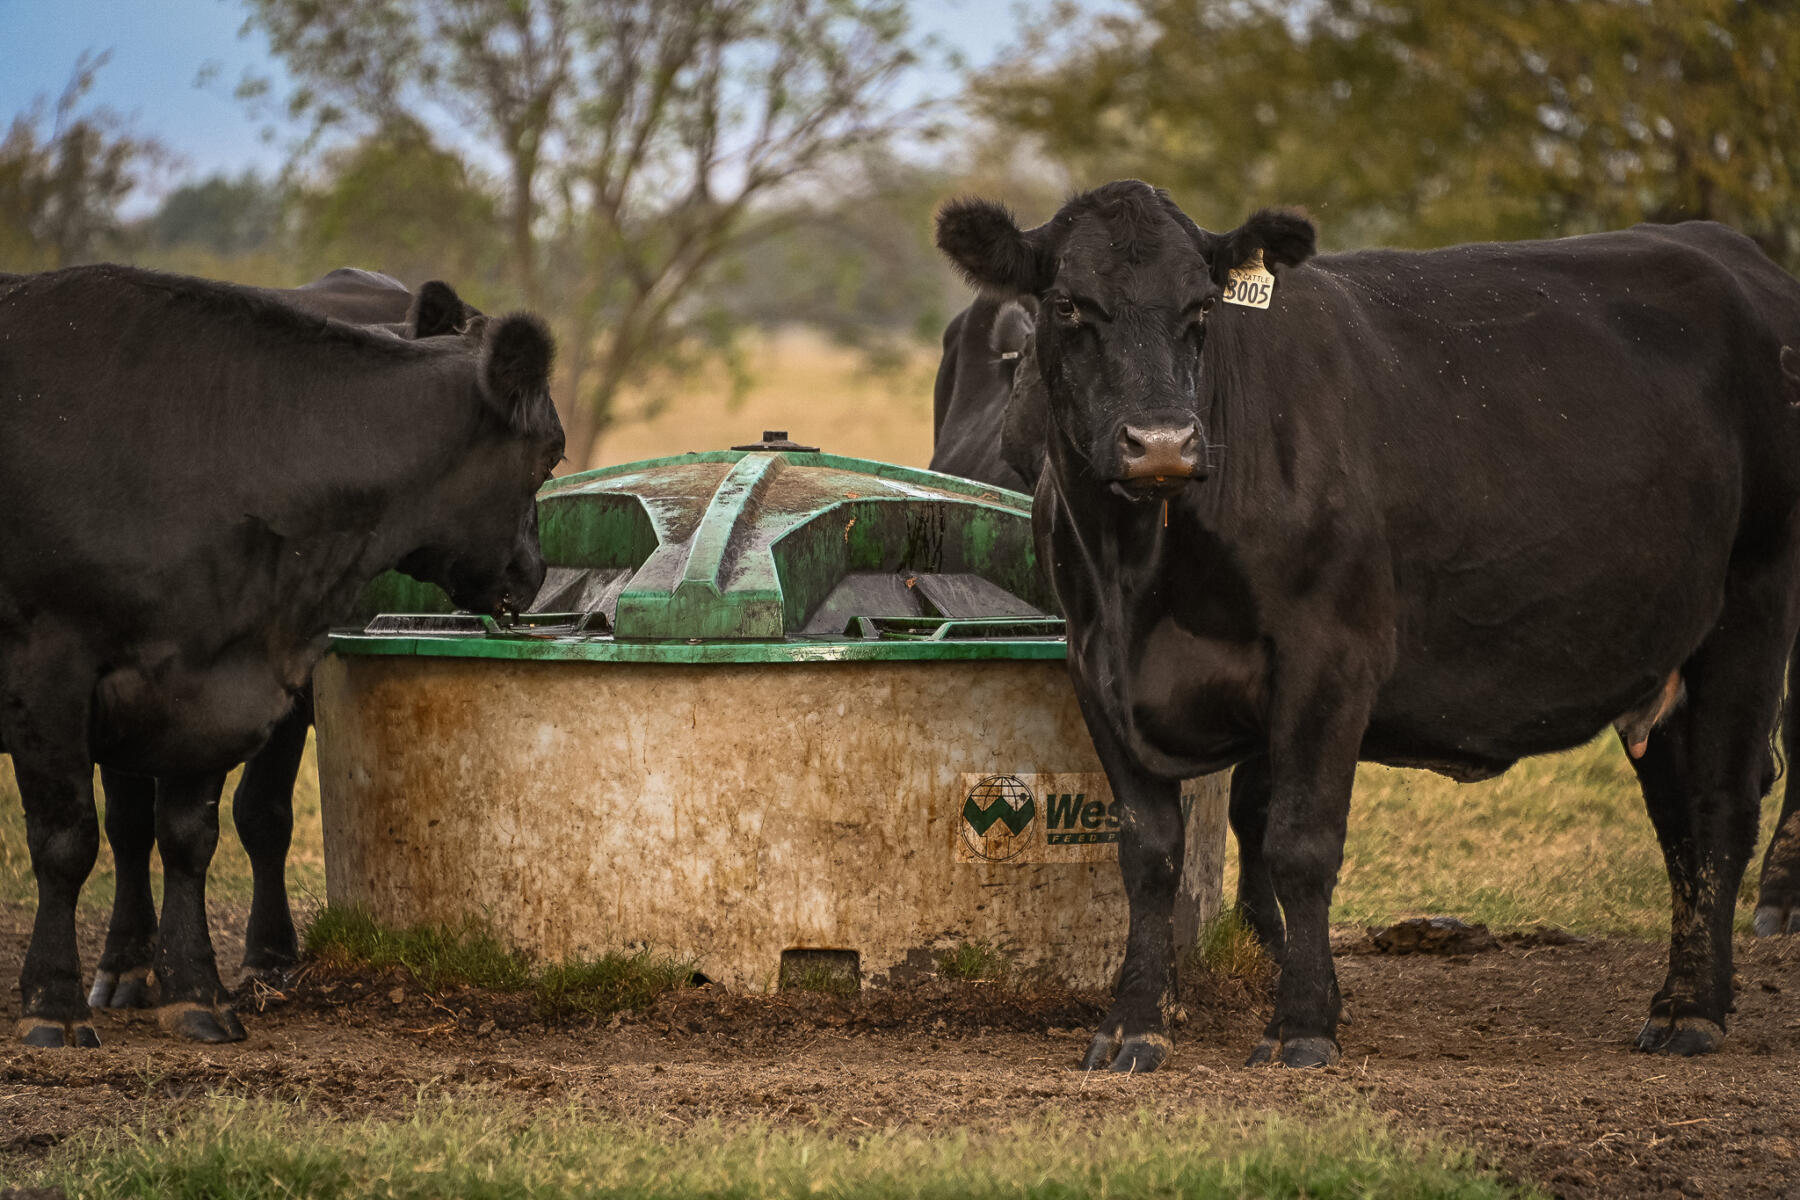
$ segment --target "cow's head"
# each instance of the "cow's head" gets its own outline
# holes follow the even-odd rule
[[[1312,223],[1296,213],[1263,209],[1230,234],[1200,230],[1163,191],[1137,181],[1119,181],[1076,196],[1044,225],[1022,232],[1004,207],[984,200],[955,200],[939,212],[937,243],[973,284],[992,294],[1031,295],[1040,301],[1033,345],[1048,399],[1050,436],[1060,438],[1095,478],[1128,498],[1167,496],[1207,473],[1201,369],[1208,322],[1230,272],[1261,251],[1267,267],[1302,263],[1315,249]]]
[[[545,568],[538,537],[536,493],[563,456],[564,434],[548,390],[554,343],[540,320],[525,313],[493,319],[476,318],[457,339],[475,350],[473,387],[478,411],[472,445],[459,453],[419,500],[423,543],[405,556],[398,566],[408,575],[441,586],[461,609],[486,614],[515,613],[529,604],[542,584]]]

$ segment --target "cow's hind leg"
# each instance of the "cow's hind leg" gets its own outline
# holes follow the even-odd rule
[[[253,897],[246,935],[244,971],[254,977],[273,979],[298,962],[297,938],[286,891],[285,865],[291,841],[293,818],[293,790],[312,720],[310,695],[301,699],[277,727],[264,747],[246,763],[233,799],[232,814],[237,833],[249,857],[253,876]]]
[[[89,678],[74,667],[72,649],[58,639],[34,641],[6,667],[11,688],[0,700],[0,732],[12,759],[25,814],[28,850],[37,888],[38,901],[30,940],[20,972],[21,1017],[16,1032],[26,1044],[40,1047],[99,1046],[82,986],[75,927],[75,911],[79,893],[97,858],[99,832],[92,787],[93,766],[87,744]]]
[[[165,777],[160,780],[156,808],[157,839],[164,869],[164,904],[155,964],[161,998],[158,1016],[165,1029],[187,1040],[211,1043],[242,1040],[245,1035],[219,977],[205,912],[205,877],[217,843],[219,800],[225,777],[220,774]]]
[[[1796,771],[1795,754],[1800,748],[1800,654],[1794,654],[1789,660],[1788,693],[1782,716],[1782,739],[1787,765],[1783,803],[1778,822],[1762,864],[1754,922],[1755,932],[1760,936],[1800,933],[1800,775]]]
[[[1127,945],[1114,1002],[1092,1040],[1081,1069],[1135,1073],[1155,1070],[1172,1052],[1165,1010],[1172,1003],[1175,989],[1173,915],[1184,855],[1184,829],[1181,815],[1179,782],[1151,777],[1110,737],[1104,719],[1089,719],[1088,725],[1114,794],[1119,821],[1119,864],[1129,909]]]
[[[1229,821],[1238,846],[1239,864],[1236,907],[1239,915],[1269,953],[1279,960],[1285,942],[1282,919],[1264,846],[1266,836],[1271,783],[1269,760],[1264,756],[1245,761],[1233,770],[1230,786]]]
[[[105,832],[115,863],[115,892],[106,940],[89,996],[89,1004],[97,1008],[143,1008],[151,1004],[149,983],[158,922],[151,883],[150,859],[155,843],[155,779],[102,768],[101,774],[105,800]]]
[[[1787,646],[1791,640],[1784,592],[1733,580],[1717,630],[1685,666],[1690,703],[1651,735],[1645,754],[1634,762],[1670,876],[1672,911],[1669,970],[1636,1042],[1641,1051],[1687,1055],[1708,1053],[1720,1046],[1732,1000],[1732,929],[1738,889],[1754,845],[1769,753],[1767,739],[1778,703]]]

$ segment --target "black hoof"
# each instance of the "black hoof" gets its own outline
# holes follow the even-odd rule
[[[1755,911],[1753,921],[1754,932],[1761,938],[1787,934],[1800,933],[1800,907],[1781,904],[1759,904]]]
[[[39,1018],[27,1018],[20,1021],[18,1027],[19,1039],[23,1044],[36,1048],[98,1048],[101,1043],[92,1026],[84,1022],[55,1022]]]
[[[1689,1057],[1715,1052],[1724,1040],[1725,1032],[1721,1026],[1708,1019],[1696,1017],[1684,1017],[1672,1019],[1652,1017],[1645,1024],[1636,1038],[1635,1047],[1641,1052]]]
[[[103,1009],[133,1009],[150,1007],[152,998],[148,967],[141,967],[118,973],[102,970],[97,972],[88,1000],[91,1007]]]
[[[1341,1050],[1333,1039],[1322,1037],[1307,1037],[1285,1040],[1281,1046],[1280,1060],[1284,1066],[1295,1068],[1315,1068],[1333,1065],[1341,1058]]]
[[[1146,1032],[1127,1036],[1122,1025],[1113,1025],[1096,1033],[1080,1067],[1085,1071],[1107,1070],[1129,1074],[1146,1073],[1157,1069],[1172,1053],[1172,1044],[1168,1036],[1155,1032]]]
[[[235,1014],[229,1009],[214,1010],[198,1005],[180,1005],[167,1007],[159,1018],[167,1032],[180,1039],[207,1044],[219,1044],[245,1040],[246,1032]]]
[[[1334,1039],[1322,1037],[1305,1037],[1278,1041],[1266,1037],[1255,1046],[1244,1064],[1248,1067],[1279,1065],[1295,1068],[1316,1068],[1334,1065],[1340,1060],[1341,1052]]]
[[[1147,1073],[1155,1070],[1165,1062],[1172,1051],[1172,1044],[1168,1038],[1157,1034],[1144,1034],[1125,1038],[1108,1069],[1113,1072],[1131,1074]]]
[[[1116,1026],[1110,1029],[1103,1028],[1095,1034],[1079,1068],[1088,1072],[1106,1069],[1114,1057],[1123,1040],[1123,1026]]]

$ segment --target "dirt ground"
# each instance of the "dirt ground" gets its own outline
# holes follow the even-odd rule
[[[1053,1111],[1074,1120],[1140,1108],[1172,1112],[1213,1104],[1304,1113],[1319,1103],[1355,1098],[1398,1122],[1473,1147],[1494,1168],[1571,1197],[1655,1196],[1800,1197],[1800,939],[1739,942],[1739,1007],[1724,1051],[1695,1062],[1641,1056],[1628,1048],[1665,963],[1661,946],[1598,939],[1562,945],[1515,938],[1488,952],[1450,957],[1379,954],[1361,933],[1342,932],[1337,964],[1354,1022],[1343,1031],[1344,1063],[1319,1073],[1239,1067],[1267,1014],[1261,998],[1233,985],[1226,996],[1191,997],[1172,1061],[1154,1076],[1123,1078],[1072,1071],[1100,1009],[1098,996],[1022,994],[984,984],[932,984],[845,1000],[814,995],[742,996],[707,988],[668,997],[647,1014],[548,1028],[518,999],[463,991],[431,998],[390,978],[305,976],[286,996],[242,999],[249,1041],[230,1047],[191,1047],[168,1041],[147,1014],[100,1014],[101,1051],[36,1051],[0,1043],[0,1179],[76,1132],[142,1118],[146,1100],[176,1104],[212,1091],[271,1098],[304,1096],[314,1114],[375,1115],[405,1112],[423,1091],[581,1104],[600,1114],[683,1123],[706,1117],[926,1128],[966,1127]],[[27,908],[0,907],[0,974],[15,976],[29,929]],[[95,962],[99,929],[84,929],[83,963]],[[234,962],[240,948],[220,937],[221,962]]]

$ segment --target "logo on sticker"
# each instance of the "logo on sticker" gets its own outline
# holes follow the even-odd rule
[[[1113,805],[1099,799],[1090,800],[1085,793],[1054,793],[1046,796],[1046,844],[1051,846],[1108,844],[1117,842],[1119,822]]]
[[[1032,843],[1037,809],[1035,799],[1029,787],[1014,775],[992,775],[981,778],[967,794],[962,811],[962,838],[966,847],[976,857],[990,861],[1004,861],[1016,857]]]

